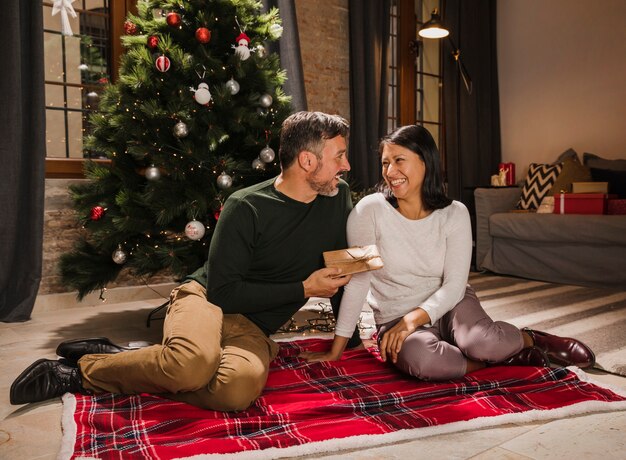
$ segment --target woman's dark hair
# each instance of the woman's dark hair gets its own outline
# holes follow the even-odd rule
[[[379,153],[382,157],[383,148],[390,144],[401,146],[411,151],[420,157],[425,165],[425,175],[422,187],[422,198],[425,210],[431,210],[442,209],[451,204],[452,200],[446,196],[441,165],[440,155],[434,140],[428,130],[418,125],[408,125],[396,129],[382,139],[379,145]],[[395,208],[397,206],[397,200],[383,179],[377,188]]]

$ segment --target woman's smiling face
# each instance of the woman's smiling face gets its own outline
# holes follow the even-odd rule
[[[409,197],[413,194],[421,195],[421,190],[425,175],[425,165],[420,156],[408,149],[398,145],[392,144],[386,144],[383,148],[381,160],[382,166],[382,175],[388,186],[396,198],[400,199]]]

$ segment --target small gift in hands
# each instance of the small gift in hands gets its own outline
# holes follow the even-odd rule
[[[365,246],[360,246],[339,250],[323,252],[323,256],[326,268],[339,268],[343,271],[340,276],[379,269],[383,267],[383,262],[381,258],[376,245],[369,245]]]

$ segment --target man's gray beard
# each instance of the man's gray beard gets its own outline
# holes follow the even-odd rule
[[[308,178],[307,181],[310,187],[320,195],[324,196],[333,197],[337,195],[339,191],[339,188],[333,184],[334,179],[328,182],[319,182],[312,178]]]

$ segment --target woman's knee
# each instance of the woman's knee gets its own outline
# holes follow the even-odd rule
[[[500,362],[507,358],[519,350],[520,346],[523,342],[519,329],[507,323],[496,321],[484,327],[475,328],[471,331],[461,340],[456,343],[465,355],[474,360],[486,362]]]

